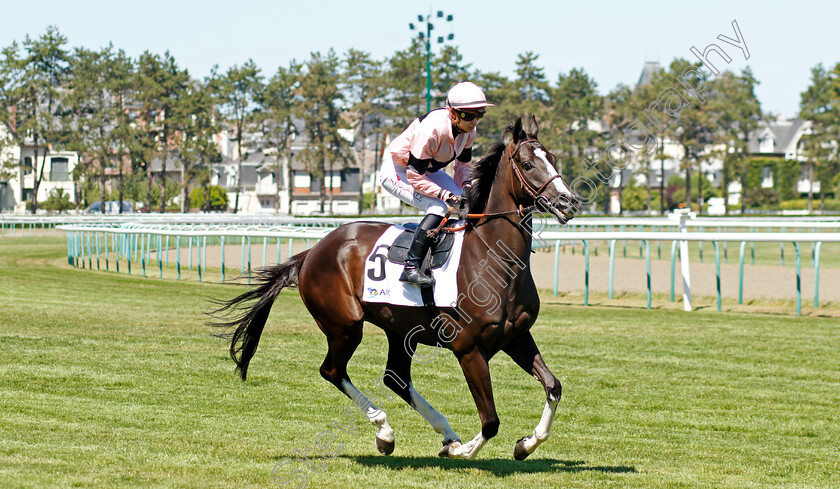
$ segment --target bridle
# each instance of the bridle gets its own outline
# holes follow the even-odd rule
[[[524,143],[531,142],[538,142],[538,140],[529,138],[520,141],[511,149],[511,145],[507,146],[507,151],[509,162],[513,170],[511,173],[511,180],[512,186],[514,186],[513,179],[514,174],[519,181],[520,186],[534,201],[543,200],[548,204],[548,199],[542,194],[551,182],[556,179],[561,177],[558,173],[550,178],[538,188],[526,180],[520,169],[515,163],[514,156],[516,156]]]
[[[538,139],[526,138],[514,144],[512,143],[508,145],[505,151],[513,171],[511,173],[511,187],[515,189],[514,175],[519,182],[520,186],[535,202],[535,204],[525,207],[521,205],[515,210],[495,213],[466,214],[467,219],[483,219],[487,220],[508,215],[517,214],[521,217],[534,210],[539,208],[536,202],[543,202],[546,207],[552,205],[549,199],[542,194],[551,182],[558,178],[562,178],[559,173],[551,177],[539,187],[536,187],[528,181],[525,178],[518,166],[515,162],[514,158],[518,153],[523,144],[530,142],[538,142]],[[432,232],[436,233],[443,229],[454,232],[466,228],[468,224],[456,227],[444,228],[444,223],[441,223],[440,227]],[[479,224],[470,224],[475,228]],[[450,213],[454,209],[450,209]]]

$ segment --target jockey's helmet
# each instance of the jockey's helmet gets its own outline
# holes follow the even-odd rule
[[[495,106],[487,102],[484,92],[478,86],[471,82],[459,82],[452,87],[448,92],[447,96],[446,105],[454,109],[476,109]]]

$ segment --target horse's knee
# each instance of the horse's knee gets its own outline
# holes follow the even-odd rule
[[[488,420],[483,423],[482,430],[482,436],[487,440],[491,439],[498,433],[500,422],[498,418],[493,418],[495,419]]]

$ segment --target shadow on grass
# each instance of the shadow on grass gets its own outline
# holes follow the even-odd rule
[[[590,466],[584,461],[571,461],[551,459],[539,459],[520,461],[505,459],[455,460],[436,457],[417,457],[347,456],[345,457],[367,467],[381,467],[393,470],[399,470],[425,468],[438,468],[447,470],[456,469],[475,469],[488,472],[498,476],[504,476],[512,474],[521,473],[563,472],[571,473],[586,472],[619,473],[637,473],[636,468],[631,466]]]

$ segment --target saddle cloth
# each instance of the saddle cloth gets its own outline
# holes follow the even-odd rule
[[[403,270],[405,251],[405,245],[401,246],[397,242],[397,247],[403,250],[393,252],[395,260],[399,260],[399,255],[403,257],[402,261],[392,261],[389,257],[395,242],[407,230],[402,224],[390,227],[380,236],[366,260],[364,272],[364,292],[362,300],[367,302],[419,307],[424,307],[424,302],[420,287],[399,282],[399,277]],[[444,236],[440,249],[452,247],[448,255],[440,252],[432,254],[432,275],[435,280],[433,295],[435,305],[439,307],[455,307],[457,303],[457,272],[460,260],[464,231],[462,230]]]

